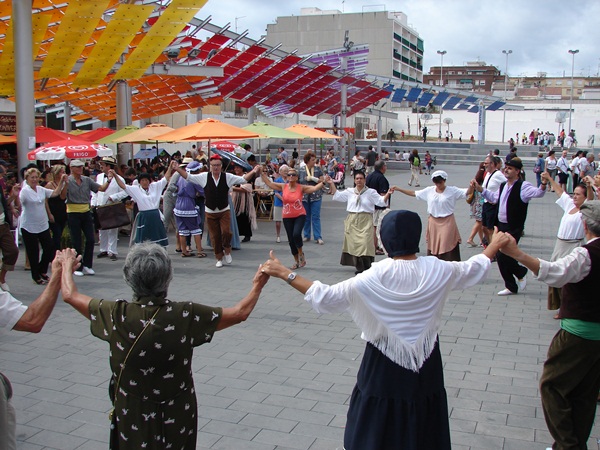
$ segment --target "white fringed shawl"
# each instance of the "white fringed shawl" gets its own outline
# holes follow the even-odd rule
[[[450,291],[470,287],[484,280],[490,267],[490,260],[486,256],[477,255],[464,262],[446,262],[433,257],[420,257],[412,261],[387,259],[373,265],[371,269],[353,278],[331,286],[315,281],[304,297],[318,313],[349,311],[354,321],[362,331],[363,338],[375,346],[390,359],[402,367],[417,372],[433,350],[440,327],[442,311]]]

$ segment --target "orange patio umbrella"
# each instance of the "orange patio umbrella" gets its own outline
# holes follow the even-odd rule
[[[318,139],[316,138],[327,139],[341,139],[341,137],[310,127],[304,124],[296,124],[285,129],[305,136],[308,138],[313,138]]]
[[[17,141],[17,137],[15,136],[10,136],[0,135],[0,144],[16,143]]]
[[[176,130],[164,124],[153,123],[118,138],[111,140],[115,143],[130,143],[155,145],[157,149],[155,157],[160,153],[158,146],[158,142],[168,142],[168,140],[162,138],[159,136]]]
[[[260,135],[220,121],[215,119],[210,118],[201,120],[197,122],[183,127],[157,137],[164,141],[174,142],[189,141],[208,141],[209,154],[210,152],[210,141],[214,139],[247,139],[260,137]]]

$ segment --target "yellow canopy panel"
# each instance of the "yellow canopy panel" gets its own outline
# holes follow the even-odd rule
[[[189,22],[205,4],[208,0],[173,0],[137,47],[132,54],[128,56],[127,60],[115,76],[116,79],[136,79],[141,77],[149,66],[155,62],[162,52],[164,48],[168,46],[179,33],[187,26]]]
[[[14,74],[14,47],[12,19],[11,19],[8,26],[4,41],[5,41],[3,51],[0,57],[0,95],[6,95],[10,96],[14,95],[14,85],[15,81]],[[32,55],[37,55],[40,46],[45,37],[48,26],[52,17],[52,14],[34,14],[32,17]]]
[[[73,84],[74,87],[92,87],[100,85],[115,63],[115,58],[122,54],[140,29],[147,18],[154,10],[153,6],[149,5],[134,5],[122,4],[117,10],[111,19],[106,29],[97,42],[82,68],[80,70],[76,79]]]
[[[91,36],[95,30],[111,0],[98,0],[94,1],[80,0],[71,0],[54,38],[48,54],[45,59],[39,75],[43,78],[66,78],[82,53]]]

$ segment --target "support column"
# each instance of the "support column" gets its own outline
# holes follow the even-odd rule
[[[15,78],[16,114],[17,132],[17,154],[19,169],[28,165],[27,153],[35,148],[36,141],[35,136],[35,110],[34,91],[32,43],[32,0],[12,1],[13,38],[14,44]],[[9,57],[12,55],[4,55]]]
[[[64,123],[63,130],[65,133],[69,133],[72,129],[71,112],[71,107],[69,102],[65,102],[64,105],[64,113],[63,111],[64,119],[63,117]]]
[[[485,134],[486,118],[486,114],[485,105],[481,99],[478,103],[479,108],[478,115],[478,144],[485,144]]]
[[[256,112],[256,106],[253,106],[248,109],[248,125],[250,125],[254,123],[255,122]]]
[[[116,84],[116,109],[117,131],[132,124],[131,92],[131,88],[125,80],[119,80]],[[133,144],[124,143],[117,145],[118,152],[117,157],[119,164],[127,164],[128,159],[133,159]]]
[[[345,165],[348,165],[349,163],[346,153],[347,143],[346,133],[345,129],[348,109],[347,111],[347,84],[341,84],[341,110],[340,119],[341,145],[341,156],[343,161]],[[341,70],[344,75],[346,75],[347,67],[347,56],[341,56]]]
[[[382,122],[381,111],[379,111],[378,119],[377,124],[377,151],[381,156],[382,148]]]

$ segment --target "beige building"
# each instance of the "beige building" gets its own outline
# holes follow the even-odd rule
[[[298,55],[302,55],[342,48],[344,44],[346,30],[350,41],[356,44],[369,44],[368,64],[365,73],[404,80],[421,82],[423,78],[423,69],[422,64],[424,48],[424,42],[415,31],[407,25],[407,16],[401,12],[380,11],[356,13],[343,13],[338,10],[322,10],[318,8],[302,8],[300,15],[277,17],[276,23],[267,25],[266,43],[272,46],[282,43],[281,49],[290,52],[296,50]]]

